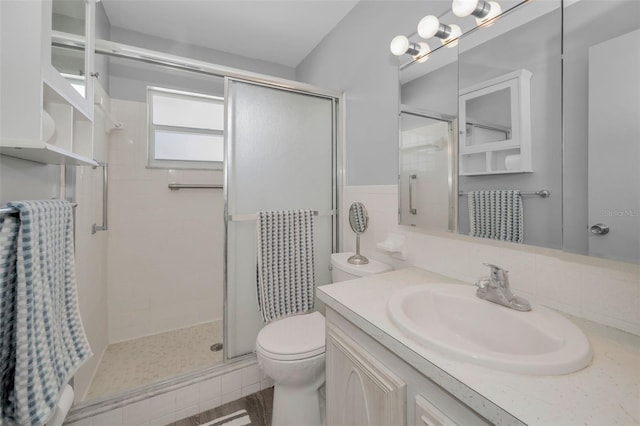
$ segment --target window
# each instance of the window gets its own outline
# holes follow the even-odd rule
[[[148,167],[155,168],[221,169],[224,158],[224,102],[223,98],[154,87],[148,87],[149,155]]]

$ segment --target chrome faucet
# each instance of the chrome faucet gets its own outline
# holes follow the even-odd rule
[[[526,299],[513,295],[510,289],[508,275],[508,271],[501,268],[493,264],[483,263],[483,265],[488,266],[491,270],[490,276],[482,278],[475,283],[478,288],[476,292],[477,297],[495,303],[520,311],[530,311],[531,307],[529,303]]]

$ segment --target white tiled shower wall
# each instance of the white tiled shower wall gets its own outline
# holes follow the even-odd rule
[[[361,250],[365,255],[393,265],[396,269],[411,266],[423,268],[470,283],[488,274],[488,269],[481,263],[486,262],[494,263],[509,270],[510,282],[514,292],[531,300],[573,315],[591,320],[640,335],[640,265],[571,254],[556,250],[498,242],[485,242],[475,238],[442,232],[427,233],[397,224],[397,185],[384,186],[345,186],[343,193],[344,213],[353,201],[362,201],[369,212],[370,227],[361,237]],[[407,259],[403,261],[392,258],[375,248],[375,243],[384,241],[389,232],[403,234],[406,238]],[[348,224],[348,218],[343,213],[343,250],[351,251],[355,250],[355,237]]]
[[[111,99],[112,114],[123,123],[123,130],[112,131],[109,143],[109,231],[108,270],[109,342],[114,343],[206,322],[222,319],[222,290],[224,211],[222,190],[218,189],[183,189],[175,192],[168,189],[168,183],[222,183],[221,171],[147,169],[147,103]]]

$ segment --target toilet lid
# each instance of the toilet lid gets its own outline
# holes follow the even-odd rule
[[[325,323],[324,316],[318,312],[293,316],[274,321],[265,326],[258,334],[256,342],[257,349],[270,358],[283,360],[292,359],[302,359],[321,354],[325,351]]]

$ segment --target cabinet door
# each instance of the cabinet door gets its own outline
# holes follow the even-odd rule
[[[419,394],[415,397],[414,426],[456,426],[457,424],[436,407]]]
[[[336,327],[329,323],[327,327],[326,362],[327,426],[401,426],[406,424],[405,414],[406,408],[405,383]]]

